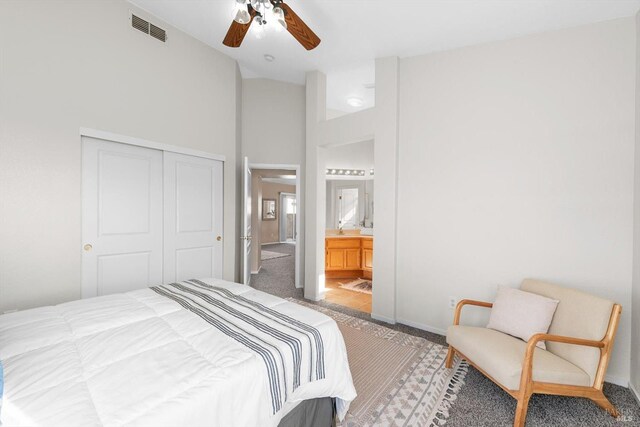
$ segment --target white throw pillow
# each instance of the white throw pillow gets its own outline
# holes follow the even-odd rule
[[[492,308],[489,322],[487,328],[493,329],[527,341],[534,335],[538,333],[547,333],[559,301],[517,289],[499,286],[497,296]],[[539,341],[536,346],[546,350],[544,341]]]

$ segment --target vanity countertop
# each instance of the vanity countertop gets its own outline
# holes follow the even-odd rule
[[[341,234],[343,235],[335,234],[327,234],[326,233],[325,238],[358,238],[369,239],[373,239],[374,236],[372,235],[349,234]]]

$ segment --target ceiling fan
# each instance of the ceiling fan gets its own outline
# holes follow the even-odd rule
[[[282,0],[236,0],[236,7],[234,19],[222,43],[229,47],[236,48],[240,46],[251,25],[254,24],[257,38],[263,38],[265,33],[265,27],[268,21],[275,20],[277,29],[286,29],[306,50],[312,50],[320,44],[321,40],[287,4]]]

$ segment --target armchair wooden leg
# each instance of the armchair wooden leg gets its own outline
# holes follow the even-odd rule
[[[617,418],[619,415],[619,413],[615,407],[605,396],[601,390],[597,395],[589,397],[590,399],[600,407],[610,414],[612,417]]]
[[[516,410],[514,422],[514,427],[524,427],[525,425],[528,407],[529,401],[532,393],[525,392],[518,397]]]
[[[455,356],[455,349],[451,346],[449,346],[449,347],[445,363],[445,367],[448,369],[452,368],[454,356]]]

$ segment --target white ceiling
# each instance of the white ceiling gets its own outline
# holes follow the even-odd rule
[[[308,52],[286,32],[270,31],[265,39],[259,40],[249,33],[240,48],[232,49],[221,44],[231,22],[235,0],[129,0],[134,4],[239,61],[244,78],[261,77],[302,84],[306,70],[321,70],[328,75],[328,108],[345,111],[355,110],[346,106],[345,99],[353,95],[362,97],[365,102],[364,108],[372,105],[373,94],[361,88],[373,76],[373,60],[378,57],[393,56],[406,57],[562,28],[630,16],[636,13],[640,7],[640,0],[287,0],[288,4],[314,31],[322,40],[320,47]],[[267,62],[264,58],[265,53],[275,56],[275,61]]]

